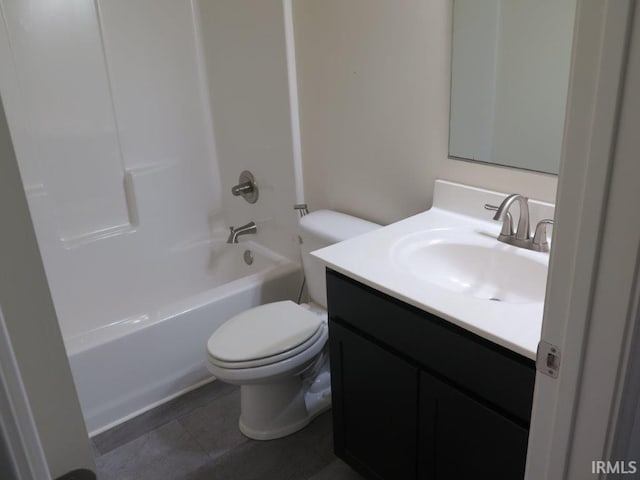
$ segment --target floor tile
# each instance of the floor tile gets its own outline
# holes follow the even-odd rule
[[[214,381],[157,407],[107,431],[92,438],[95,449],[101,454],[105,454],[118,447],[165,424],[188,414],[201,406],[209,404],[217,398],[239,389],[238,387],[218,381]]]
[[[210,461],[209,457],[178,421],[173,421],[161,427],[113,450],[107,454],[101,456],[96,459],[99,480],[156,480],[160,479],[175,480],[186,480],[192,478],[193,474]]]
[[[281,439],[266,441],[258,441],[250,440],[198,470],[189,480],[204,480],[208,479],[229,480],[305,480],[321,470],[335,458],[332,453],[332,434],[330,413],[325,413],[316,419],[308,426],[299,432]]]
[[[238,423],[240,412],[240,390],[237,389],[204,406],[198,408],[179,420],[182,425],[212,458],[217,458],[249,440],[239,430]]]
[[[337,459],[309,478],[309,480],[364,480],[364,478],[339,459]]]

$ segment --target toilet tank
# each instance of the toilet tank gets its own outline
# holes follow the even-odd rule
[[[306,279],[306,284],[311,300],[327,309],[325,266],[323,262],[311,256],[310,252],[371,231],[381,227],[378,224],[345,214],[328,210],[318,210],[302,217],[299,222],[299,233],[302,241],[301,252],[303,267]]]

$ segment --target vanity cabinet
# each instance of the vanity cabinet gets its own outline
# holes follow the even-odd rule
[[[465,478],[521,479],[524,473],[535,372],[534,361],[493,343],[439,318],[361,284],[328,269],[327,282],[335,454],[368,478],[389,480],[406,479],[443,480]]]

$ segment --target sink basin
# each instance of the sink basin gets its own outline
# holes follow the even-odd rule
[[[398,240],[392,248],[392,262],[396,267],[405,271],[430,286],[436,286],[456,293],[490,301],[518,304],[544,303],[548,261],[548,255],[519,248],[498,242],[493,234],[473,230],[455,229],[436,229],[411,234]]]

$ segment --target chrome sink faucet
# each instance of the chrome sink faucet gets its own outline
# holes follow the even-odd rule
[[[232,226],[230,228],[230,233],[226,243],[231,244],[238,244],[238,237],[242,235],[251,234],[257,234],[257,228],[256,223],[252,221],[240,227],[236,228]]]
[[[497,209],[493,219],[504,222],[508,220],[507,214],[514,202],[518,201],[519,207],[519,216],[518,225],[515,234],[508,235],[500,234],[498,240],[525,248],[526,249],[531,237],[529,223],[529,215],[528,198],[518,194],[511,194],[505,198],[501,204]]]
[[[530,222],[528,198],[516,193],[506,197],[499,206],[485,204],[484,209],[495,211],[494,220],[503,222],[503,226],[498,238],[499,241],[522,248],[528,249],[541,252],[549,252],[549,247],[546,229],[547,225],[552,225],[553,221],[549,219],[542,220],[537,224],[533,238],[530,231]],[[512,216],[510,212],[510,208],[517,200],[519,207],[519,216],[517,228],[514,233]]]

